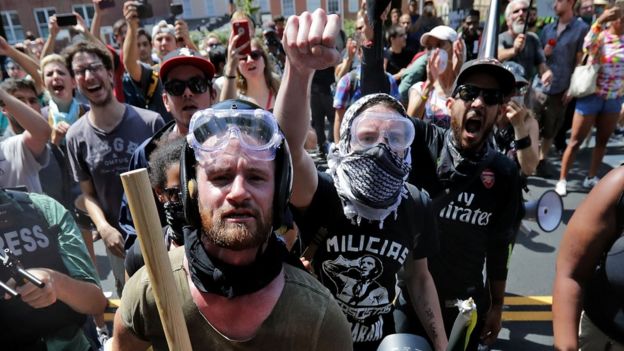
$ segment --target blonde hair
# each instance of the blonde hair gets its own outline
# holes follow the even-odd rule
[[[50,54],[42,58],[40,62],[39,69],[39,70],[43,80],[44,76],[44,68],[49,64],[53,63],[57,63],[61,65],[67,69],[69,74],[70,73],[68,68],[67,67],[66,61],[64,57],[58,54]]]

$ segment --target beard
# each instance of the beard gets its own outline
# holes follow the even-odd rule
[[[88,98],[90,105],[98,107],[103,107],[109,104],[113,97],[113,93],[111,88],[107,92],[106,96],[101,100],[93,100]]]
[[[463,132],[466,128],[466,123],[467,119],[464,115],[464,120],[452,118],[450,127],[451,131],[451,135],[454,145],[463,151],[472,152],[479,151],[491,133],[496,119],[487,118],[486,111],[481,112],[477,111],[473,111],[481,116],[482,125],[475,131],[479,133],[478,139],[472,140],[465,140],[462,138]],[[471,110],[466,110],[466,116],[470,111]]]
[[[525,24],[526,23],[522,20],[517,20],[512,23],[512,29],[514,33],[518,34],[522,34],[524,30]]]
[[[263,218],[257,209],[252,209],[254,218],[256,219],[255,224],[233,223],[229,223],[223,220],[223,211],[216,211],[212,213],[200,205],[200,214],[202,225],[202,229],[201,240],[203,244],[209,243],[221,248],[233,250],[242,250],[259,247],[265,243],[270,235],[272,219],[272,214],[270,213]]]

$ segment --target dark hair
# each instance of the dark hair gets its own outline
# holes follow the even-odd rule
[[[387,39],[389,45],[392,38],[396,38],[398,36],[402,34],[405,34],[405,31],[403,27],[399,25],[392,25],[387,31],[386,35],[387,35],[386,39]]]
[[[150,43],[151,46],[152,39],[150,34],[143,28],[139,28],[137,32],[137,38],[141,36],[145,36]]]
[[[221,63],[225,64],[227,57],[227,52],[226,48],[222,45],[218,45],[218,46],[211,48],[210,52],[209,53],[209,59],[214,66],[217,71],[219,71],[220,63]]]
[[[173,141],[167,140],[162,140],[154,150],[149,157],[149,175],[150,183],[153,189],[165,187],[167,179],[167,170],[173,165],[179,163],[182,150],[185,144],[184,142],[184,138],[179,138]]]
[[[0,84],[0,88],[4,89],[7,92],[12,95],[19,90],[30,90],[34,92],[35,96],[39,95],[38,94],[33,81],[29,79],[19,79],[7,78]]]
[[[113,70],[113,63],[111,53],[94,44],[90,42],[86,41],[82,41],[72,45],[64,49],[61,54],[65,57],[67,67],[72,77],[74,77],[74,73],[72,67],[73,59],[75,55],[82,52],[86,52],[98,56],[107,70]]]

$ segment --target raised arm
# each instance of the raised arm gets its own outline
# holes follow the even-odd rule
[[[191,39],[189,30],[187,22],[181,19],[177,19],[175,22],[175,35],[177,41],[181,42],[186,47],[192,50],[199,52],[199,49]]]
[[[141,67],[138,61],[139,60],[138,39],[139,19],[135,1],[125,1],[123,8],[123,12],[127,25],[127,31],[123,45],[123,63],[132,80],[137,81],[141,81]]]
[[[41,58],[54,53],[55,48],[56,38],[60,29],[57,23],[56,15],[48,17],[48,25],[49,35],[42,49]]]
[[[231,32],[228,44],[228,53],[226,63],[224,69],[224,75],[225,79],[221,90],[220,101],[236,98],[237,96],[236,86],[237,70],[238,64],[240,60],[246,58],[240,52],[250,45],[250,42],[244,44],[236,48],[236,44],[239,38],[239,34],[235,35]]]
[[[36,158],[42,155],[45,150],[47,142],[51,133],[51,128],[47,122],[40,113],[16,98],[4,90],[0,88],[0,99],[4,104],[4,109],[24,128],[23,139],[26,146]]]
[[[4,37],[0,36],[0,55],[4,55],[10,57],[30,75],[34,82],[38,94],[42,92],[44,89],[43,79],[39,73],[39,63],[32,57],[16,49],[12,45],[8,44]]]
[[[93,1],[94,11],[94,16],[91,22],[91,24],[90,33],[95,37],[101,40],[101,31],[100,33],[103,11],[99,5],[102,0],[91,0]]]
[[[575,211],[569,222],[560,247],[556,263],[556,272],[553,290],[553,319],[554,345],[556,350],[578,350],[578,329],[582,303],[583,288],[595,269],[602,255],[608,248],[609,243],[616,239],[620,233],[616,231],[616,205],[624,188],[624,167],[618,167],[612,171],[599,182]]]
[[[285,70],[275,106],[275,114],[289,144],[294,167],[293,192],[290,201],[295,207],[304,208],[309,205],[318,185],[317,173],[311,158],[304,149],[305,138],[310,124],[310,99],[311,81],[315,70],[335,66],[340,58],[339,54],[335,47],[335,41],[340,27],[338,17],[334,15],[327,16],[323,9],[318,9],[312,14],[304,12],[299,16],[291,16],[288,20],[283,38],[283,45],[287,56]]]

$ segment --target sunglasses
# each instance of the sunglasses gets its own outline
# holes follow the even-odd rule
[[[169,188],[164,188],[163,191],[164,195],[171,201],[176,202],[180,201],[181,194],[180,189],[179,187],[173,187]]]
[[[504,96],[502,92],[498,90],[494,89],[487,89],[481,88],[471,85],[461,85],[457,87],[453,93],[453,96],[459,96],[460,99],[466,102],[471,102],[480,96],[482,97],[484,103],[491,106],[500,104],[503,102]]]
[[[208,80],[202,77],[194,77],[186,81],[179,80],[175,79],[169,81],[164,84],[164,88],[167,93],[173,96],[182,96],[187,86],[193,94],[201,94],[205,93],[208,89],[209,84]]]
[[[252,50],[248,56],[251,57],[252,60],[256,61],[263,57],[263,54],[261,50]]]

